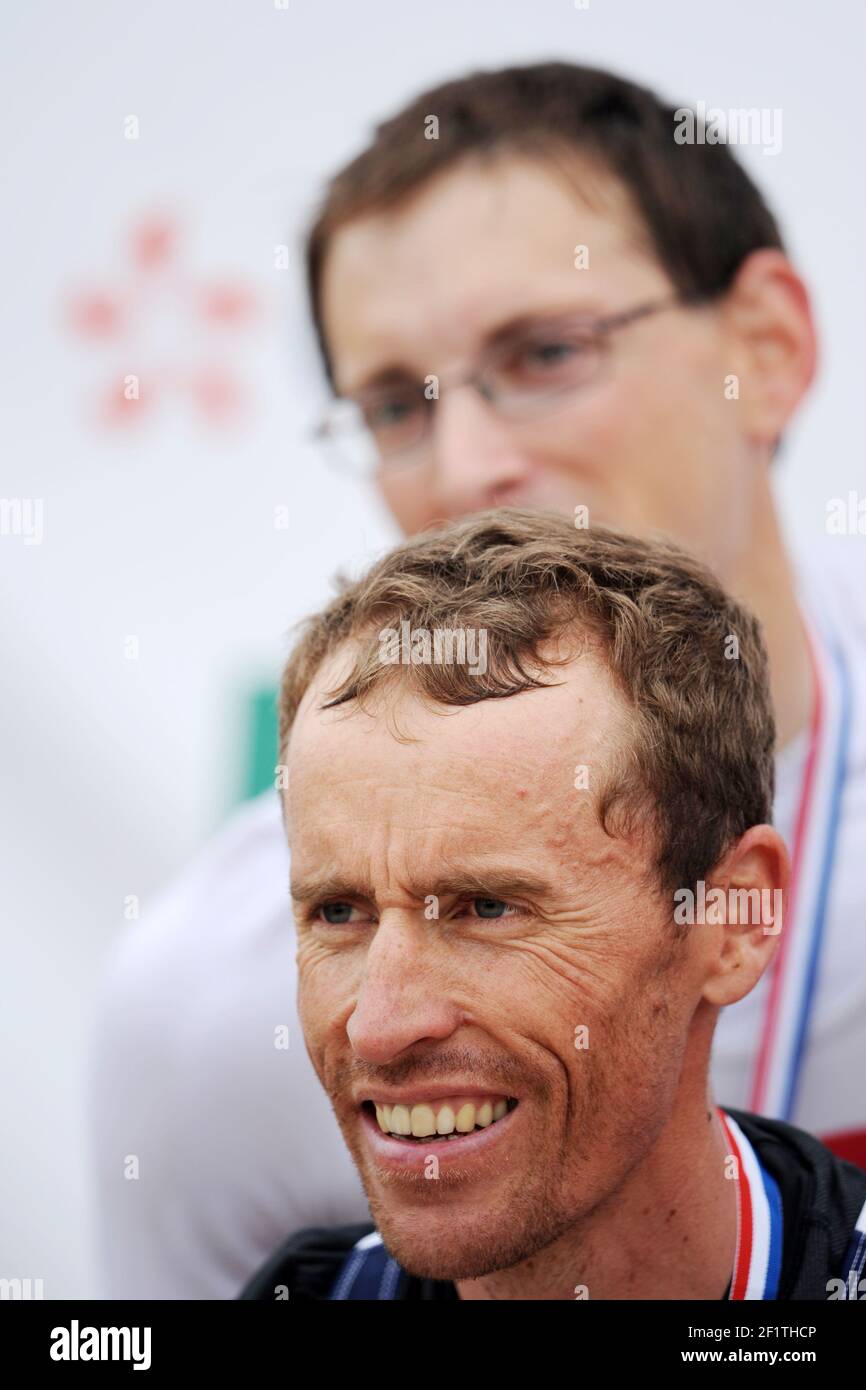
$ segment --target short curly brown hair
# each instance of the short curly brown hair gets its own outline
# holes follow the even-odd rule
[[[352,670],[326,697],[327,706],[363,700],[388,682],[403,681],[421,697],[442,705],[466,705],[545,685],[557,660],[549,655],[549,640],[574,631],[595,639],[611,674],[635,715],[633,738],[598,796],[598,814],[609,834],[615,811],[619,834],[649,822],[656,835],[655,875],[661,889],[695,886],[749,827],[769,822],[773,800],[775,731],[766,650],[758,620],[728,596],[706,567],[664,538],[641,540],[606,528],[578,529],[560,514],[503,507],[421,534],[389,552],[356,582],[345,582],[330,606],[308,620],[284,670],[279,699],[279,742],[281,762],[299,705],[324,661],[349,641],[355,645]],[[383,664],[380,631],[407,621],[412,629],[484,631],[488,656],[483,674],[458,661]]]

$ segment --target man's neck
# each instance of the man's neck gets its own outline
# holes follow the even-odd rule
[[[778,748],[783,748],[809,725],[814,699],[814,679],[807,637],[797,596],[795,574],[784,543],[775,507],[768,488],[755,510],[755,522],[749,542],[732,573],[720,577],[733,596],[744,603],[762,623],[769,655],[771,686],[776,722]]]
[[[726,1163],[728,1146],[716,1111],[706,1103],[696,1102],[690,1115],[673,1116],[649,1153],[613,1196],[548,1247],[515,1267],[455,1285],[461,1299],[551,1300],[585,1298],[593,1300],[678,1299],[717,1300],[723,1298],[732,1275],[737,1233],[737,1194]]]

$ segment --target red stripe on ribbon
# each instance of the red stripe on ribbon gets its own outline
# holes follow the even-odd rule
[[[730,1129],[723,1111],[719,1107],[718,1112],[733,1156],[737,1165],[737,1236],[734,1267],[730,1296],[731,1300],[745,1300],[751,1261],[753,1229],[750,1185],[739,1147],[733,1133]]]

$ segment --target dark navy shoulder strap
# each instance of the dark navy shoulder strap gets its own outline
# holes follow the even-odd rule
[[[388,1253],[378,1232],[374,1231],[363,1237],[357,1242],[343,1263],[329,1295],[330,1300],[360,1299],[377,1301],[398,1299],[405,1296],[405,1273]]]

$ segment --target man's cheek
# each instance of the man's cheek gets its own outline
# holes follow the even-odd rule
[[[305,1036],[309,1041],[327,1033],[329,1022],[332,1026],[334,1019],[339,1016],[338,1009],[338,1002],[331,991],[323,987],[323,981],[310,973],[299,978],[298,1001],[298,1012]]]
[[[312,1047],[314,1038],[321,1046],[331,1033],[338,1032],[345,1041],[345,1027],[354,1009],[357,996],[354,980],[356,973],[348,962],[336,959],[329,953],[310,955],[298,961],[298,1012],[308,1047]]]
[[[543,1000],[544,1017],[552,1017],[567,1014],[577,1006],[596,1017],[604,1017],[621,997],[628,963],[611,945],[610,937],[606,934],[589,932],[577,924],[565,921],[557,924],[556,930],[544,938],[527,943],[521,961],[521,980],[514,982],[514,997],[523,997],[531,1009]],[[575,946],[575,937],[581,940],[579,950]]]

